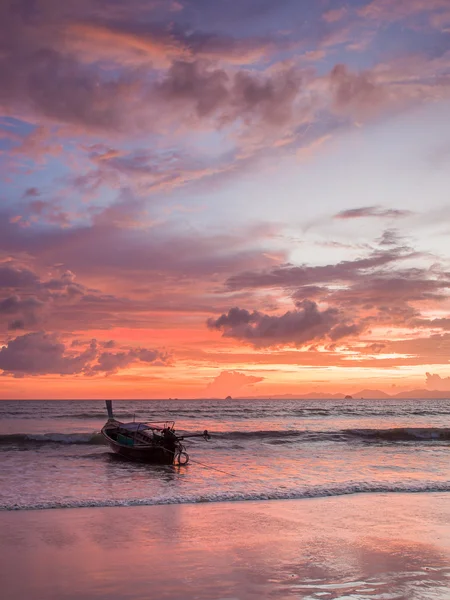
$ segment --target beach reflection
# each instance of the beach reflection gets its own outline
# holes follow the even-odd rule
[[[169,600],[228,600],[285,599],[407,600],[450,598],[450,530],[450,494],[389,495],[385,494],[308,500],[143,507],[56,510],[0,514],[2,563],[0,569],[4,598],[11,600],[73,600],[83,598],[116,600],[154,598]],[[136,469],[132,477],[135,482],[148,471]]]

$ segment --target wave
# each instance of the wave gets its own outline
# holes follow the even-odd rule
[[[377,429],[355,429],[343,430],[347,435],[368,440],[406,441],[422,441],[445,440],[450,440],[450,428],[414,428],[409,427],[405,428]]]
[[[366,441],[419,441],[450,440],[450,428],[415,428],[407,427],[405,428],[375,429],[349,429],[324,431],[306,430],[279,430],[239,431],[221,432],[217,433],[211,432],[213,438],[226,439],[252,439],[271,440],[275,439],[289,441],[349,441],[359,439]]]
[[[242,430],[232,431],[210,432],[213,442],[226,443],[230,441],[244,441],[268,443],[274,445],[290,443],[327,442],[362,442],[366,443],[446,441],[450,440],[450,428],[408,428],[372,429],[349,429],[330,431],[300,430],[254,430],[248,431]],[[0,435],[0,446],[11,445],[19,446],[45,444],[83,444],[100,445],[105,443],[103,436],[98,432],[85,433],[69,432],[56,432],[52,433],[24,433]],[[184,433],[179,431],[180,436]]]
[[[92,433],[49,433],[39,434],[35,433],[23,434],[8,434],[0,435],[0,445],[17,445],[22,446],[27,445],[50,444],[84,444],[101,445],[105,443],[103,436],[97,432]]]
[[[101,419],[105,421],[107,417],[106,411],[97,411],[95,412],[78,413],[68,414],[64,414],[54,415],[53,418],[60,419]],[[142,416],[138,411],[126,413],[122,412],[116,417],[122,419],[132,419],[135,417],[140,417]]]
[[[34,510],[74,508],[87,508],[126,507],[210,503],[283,500],[296,500],[342,496],[358,494],[380,493],[384,494],[393,493],[435,493],[450,492],[450,482],[425,482],[413,484],[407,483],[394,483],[390,484],[369,482],[356,483],[331,486],[316,486],[306,489],[287,491],[272,490],[265,492],[239,492],[235,491],[202,493],[175,497],[163,496],[152,498],[96,499],[55,500],[30,503],[0,504],[0,510],[7,511]]]

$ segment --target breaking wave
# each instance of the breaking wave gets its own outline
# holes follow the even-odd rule
[[[49,433],[39,434],[35,433],[31,434],[10,434],[0,435],[0,446],[7,445],[26,445],[49,444],[84,444],[101,445],[105,443],[103,436],[97,432],[92,433]]]
[[[313,486],[309,488],[290,491],[271,490],[266,492],[212,492],[174,497],[162,496],[154,498],[97,499],[54,500],[31,503],[0,504],[0,510],[10,511],[73,508],[89,508],[124,507],[208,503],[258,501],[281,500],[293,500],[334,497],[366,493],[431,493],[450,492],[450,482],[424,482],[415,484],[405,483],[396,483],[388,484],[372,482],[359,482],[361,483],[344,484],[332,486]]]

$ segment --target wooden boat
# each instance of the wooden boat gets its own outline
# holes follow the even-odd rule
[[[206,440],[211,439],[206,429],[203,433],[193,434],[185,434],[181,436],[176,434],[173,420],[161,423],[133,422],[124,423],[113,418],[112,401],[106,400],[106,405],[108,413],[108,419],[101,432],[114,452],[128,459],[147,463],[168,465],[175,464],[184,465],[188,463],[189,456],[182,441],[187,438],[201,437]]]

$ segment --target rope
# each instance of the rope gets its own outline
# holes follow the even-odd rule
[[[196,460],[190,458],[189,454],[189,461],[187,462],[192,462],[200,465],[206,468],[228,475],[228,476],[238,478],[238,476],[234,474],[225,471],[211,466]],[[166,451],[171,453],[175,456],[178,452],[176,451],[172,451],[167,448],[165,448]],[[186,463],[183,465],[179,463],[178,466],[184,466],[188,463]],[[177,465],[173,465],[171,466],[175,466]]]
[[[190,462],[193,462],[202,466],[209,469],[214,470],[232,477],[234,477],[238,478],[238,476],[236,475],[217,468],[211,466],[196,460],[192,459],[190,459]]]
[[[190,458],[190,455],[189,457],[189,462],[192,462],[200,465],[206,468],[220,472],[229,476],[238,478],[238,476],[234,474],[211,466],[196,460]],[[165,450],[175,455],[178,453],[174,452],[166,448]],[[179,466],[184,466],[186,465],[179,464],[178,465]],[[177,466],[177,465],[172,465],[173,466]]]

